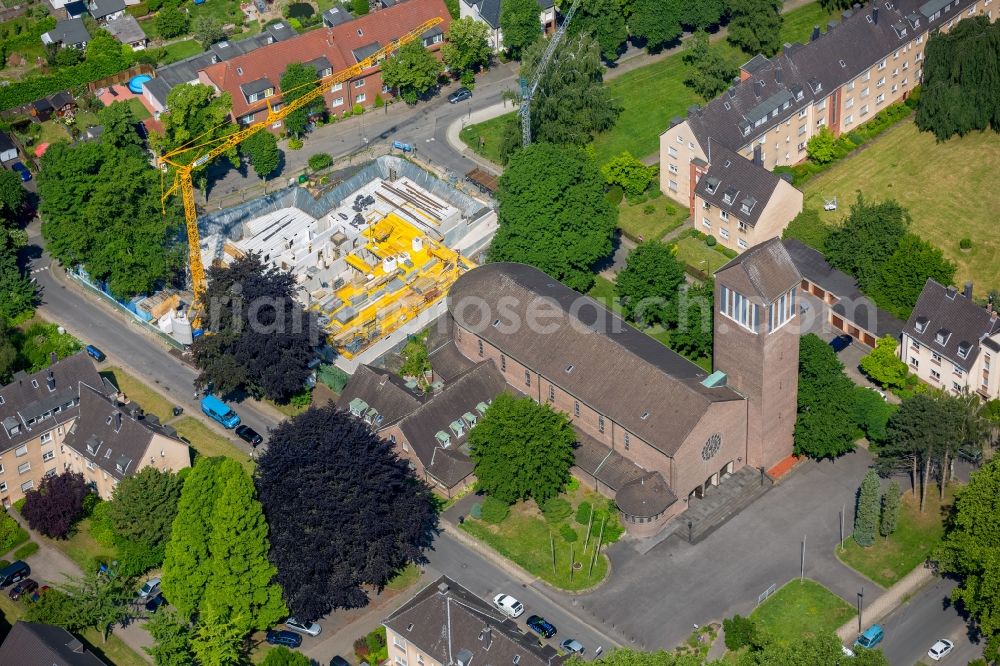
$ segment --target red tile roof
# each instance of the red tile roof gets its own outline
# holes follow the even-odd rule
[[[240,85],[266,78],[277,87],[288,64],[296,62],[305,63],[321,56],[328,58],[335,73],[357,63],[351,51],[375,42],[385,45],[433,17],[441,17],[444,21],[437,27],[446,32],[452,20],[443,0],[407,0],[395,6],[366,15],[332,28],[323,27],[287,40],[264,46],[244,55],[208,66],[200,72],[200,78],[211,82],[221,90],[229,92],[232,98],[234,116],[239,117],[251,110],[240,89]],[[258,110],[261,104],[255,103],[253,107]]]

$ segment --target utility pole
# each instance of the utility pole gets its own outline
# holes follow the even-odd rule
[[[862,622],[863,605],[864,589],[863,585],[858,593],[858,632],[861,633],[863,621]]]
[[[804,568],[805,554],[807,535],[804,535],[801,546],[800,565],[800,584],[803,580],[804,576]]]

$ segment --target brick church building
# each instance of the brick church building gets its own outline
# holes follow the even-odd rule
[[[467,452],[467,434],[493,397],[503,389],[546,403],[570,418],[578,437],[573,474],[615,501],[630,534],[650,536],[687,509],[690,497],[701,497],[706,488],[749,466],[764,473],[792,454],[796,404],[799,333],[795,292],[801,278],[783,244],[775,238],[749,249],[716,272],[714,319],[714,370],[711,374],[630,325],[591,298],[583,296],[531,266],[507,263],[483,264],[460,277],[449,291],[446,338],[431,355],[431,362],[445,385],[432,395],[409,396],[382,372],[364,366],[341,395],[341,406],[369,420],[382,437],[391,440],[421,476],[448,493],[474,480]]]

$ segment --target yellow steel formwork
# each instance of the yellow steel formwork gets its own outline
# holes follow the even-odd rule
[[[343,357],[352,358],[375,342],[396,330],[446,295],[450,287],[461,274],[474,267],[474,263],[440,243],[430,239],[418,228],[393,212],[363,231],[365,247],[353,251],[345,258],[352,272],[351,278],[333,292],[335,309],[323,307],[328,301],[322,300],[314,304],[314,309],[322,309],[330,319],[326,330],[331,344]]]

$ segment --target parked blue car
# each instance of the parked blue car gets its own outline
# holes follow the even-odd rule
[[[32,177],[30,172],[22,162],[18,161],[13,163],[12,170],[18,173],[23,183],[30,181]]]
[[[302,641],[302,637],[294,632],[283,630],[268,630],[266,636],[266,641],[271,644],[293,648],[297,648],[301,646]]]
[[[854,643],[854,647],[861,647],[870,649],[876,647],[884,638],[884,630],[880,625],[874,624],[859,636]]]
[[[99,362],[103,362],[106,358],[106,355],[99,349],[93,345],[87,345],[85,348],[86,353],[95,360]]]
[[[550,638],[557,633],[556,627],[542,617],[537,615],[532,615],[527,620],[527,626],[535,632],[545,638]]]

